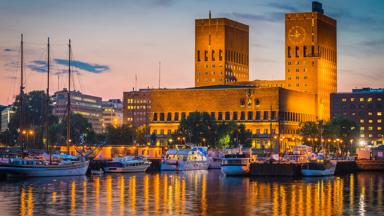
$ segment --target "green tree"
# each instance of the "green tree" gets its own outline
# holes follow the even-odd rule
[[[353,120],[343,117],[336,117],[331,120],[330,125],[332,128],[332,133],[334,138],[339,139],[340,139],[340,142],[336,142],[335,144],[336,144],[335,148],[343,155],[346,155],[348,151],[349,152],[353,152],[356,150],[356,146],[352,145],[354,143],[349,141],[355,139],[358,137],[358,125]]]
[[[121,127],[117,127],[117,128],[111,126],[107,126],[106,131],[105,138],[106,136],[106,142],[107,144],[122,145],[132,145],[133,143],[134,136],[135,132],[134,128],[131,127],[127,125],[122,125]]]
[[[187,119],[183,119],[180,123],[179,128],[177,134],[184,138],[185,136],[186,142],[190,142],[195,144],[199,144],[203,143],[207,145],[214,145],[216,140],[214,135],[215,135],[216,124],[214,120],[208,113],[204,112],[191,112]]]
[[[43,148],[43,136],[46,108],[46,103],[49,98],[44,91],[32,91],[23,96],[23,112],[22,125],[20,125],[20,114],[21,110],[20,101],[20,96],[17,96],[15,101],[12,106],[15,107],[15,114],[11,119],[9,125],[9,136],[10,140],[12,140],[11,144],[16,144],[16,140],[18,140],[21,130],[33,130],[33,137],[30,138],[30,140],[36,140],[36,143],[30,141],[28,144],[29,147],[36,147]],[[58,122],[58,118],[52,115],[52,107],[48,105],[48,118],[49,124],[54,124]],[[26,142],[25,137],[21,137],[23,142]]]

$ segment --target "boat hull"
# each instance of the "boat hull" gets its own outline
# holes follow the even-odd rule
[[[45,177],[68,176],[74,176],[85,175],[88,169],[89,161],[81,162],[72,164],[62,165],[35,166],[21,165],[14,165],[4,164],[0,165],[0,172],[4,173],[10,177]]]
[[[151,166],[147,164],[146,165],[136,166],[118,167],[104,167],[104,171],[107,173],[131,173],[140,172],[144,172]]]
[[[199,170],[207,170],[209,166],[209,162],[207,161],[189,161],[185,162],[183,161],[179,161],[176,163],[172,163],[162,162],[161,165],[161,171],[180,171]]]
[[[208,168],[211,169],[220,169],[221,167],[221,161],[210,161],[209,166]]]
[[[334,175],[335,171],[335,167],[330,167],[332,168],[322,170],[306,169],[302,169],[301,171],[303,176],[308,177],[313,177],[326,176],[330,176]]]
[[[230,174],[231,176],[238,175],[245,175],[249,173],[249,166],[244,164],[240,165],[240,164],[238,165],[221,165],[221,169],[222,173],[229,176]]]

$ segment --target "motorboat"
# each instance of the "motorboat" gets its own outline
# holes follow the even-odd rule
[[[127,156],[125,157],[119,157],[115,158],[111,161],[106,163],[104,167],[104,171],[107,173],[125,173],[140,172],[144,172],[150,167],[151,163],[151,162],[147,160],[147,158],[139,156]]]
[[[235,154],[229,154],[225,155],[223,159],[222,158],[221,170],[223,174],[228,175],[244,175],[248,174],[250,169],[250,165],[254,160],[249,154],[239,153]]]
[[[209,166],[208,169],[221,169],[222,159],[221,157],[210,157],[208,158],[209,162]]]
[[[301,171],[302,175],[306,177],[325,176],[330,176],[334,175],[336,167],[336,163],[333,163],[329,161],[322,161],[318,162],[311,162],[303,164],[302,167]]]
[[[209,161],[207,157],[207,147],[193,147],[190,149],[172,149],[168,150],[164,158],[161,163],[161,171],[179,171],[200,170],[207,170],[209,166]]]

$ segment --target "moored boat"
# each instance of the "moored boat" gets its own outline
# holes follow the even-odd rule
[[[302,175],[306,177],[325,176],[330,176],[334,175],[336,167],[336,164],[334,164],[328,161],[323,161],[325,162],[312,162],[304,164],[303,165],[301,171]]]
[[[228,175],[245,175],[249,173],[250,165],[253,160],[250,156],[249,154],[242,154],[238,153],[240,154],[233,154],[225,155],[225,156],[222,160],[221,169],[223,174]]]
[[[47,177],[66,176],[70,176],[85,175],[87,171],[89,165],[89,161],[80,160],[78,161],[67,161],[59,163],[50,163],[46,161],[37,160],[19,159],[13,159],[6,163],[0,163],[0,172],[4,174],[9,177]]]
[[[165,157],[161,163],[161,171],[179,171],[200,170],[207,170],[209,166],[209,162],[206,153],[206,147],[193,147],[190,149],[174,149],[168,150]]]
[[[151,162],[146,159],[145,157],[127,156],[128,157],[119,158],[115,158],[111,161],[106,164],[103,170],[107,173],[124,173],[141,172],[145,172],[150,166]]]

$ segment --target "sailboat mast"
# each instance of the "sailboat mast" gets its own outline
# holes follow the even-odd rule
[[[50,95],[49,89],[50,85],[50,39],[48,36],[47,51],[47,82],[46,97],[45,118],[45,137],[46,151],[49,152],[50,152],[49,145],[49,136],[48,132],[49,118],[48,112],[49,113]]]
[[[24,76],[23,67],[24,63],[23,48],[23,34],[21,34],[21,38],[20,47],[21,51],[20,62],[21,68],[20,73],[20,86],[19,105],[19,144],[21,148],[22,154],[23,155],[24,150],[24,146],[22,136],[21,136],[24,125],[24,121],[23,114],[24,116],[23,109],[24,90]]]
[[[69,155],[70,151],[70,137],[71,119],[71,102],[70,98],[71,86],[71,41],[69,38],[68,51],[68,57],[69,55],[68,62],[68,91],[67,100],[68,98],[67,105],[67,132],[66,136],[67,152]]]

